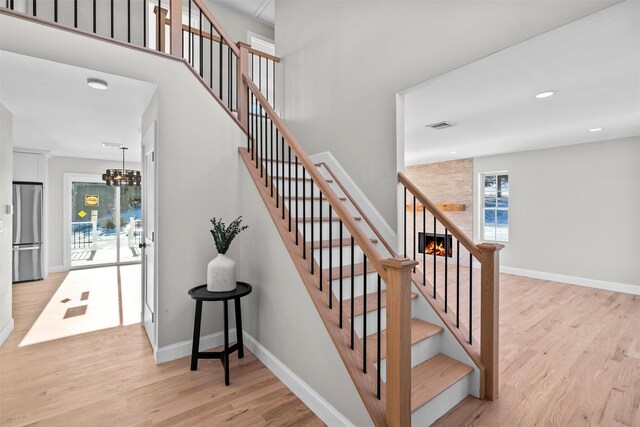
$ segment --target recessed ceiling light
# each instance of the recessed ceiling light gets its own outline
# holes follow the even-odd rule
[[[596,132],[604,130],[604,128],[600,127],[596,128],[589,129],[589,132]]]
[[[450,151],[449,154],[457,154],[457,151]]]
[[[105,81],[100,79],[92,78],[88,78],[87,81],[87,85],[92,88],[99,90],[106,90],[108,87],[108,82]]]
[[[543,91],[545,92],[538,93],[535,97],[539,99],[550,97],[556,94],[556,91]]]

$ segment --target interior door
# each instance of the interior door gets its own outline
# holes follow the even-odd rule
[[[156,348],[157,340],[156,325],[157,321],[156,314],[157,301],[155,265],[155,167],[156,132],[156,122],[146,133],[143,139],[142,180],[142,226],[143,234],[140,245],[142,252],[142,322],[153,348]]]

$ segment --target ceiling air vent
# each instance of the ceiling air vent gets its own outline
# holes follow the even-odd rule
[[[431,128],[438,130],[440,130],[452,127],[454,126],[454,124],[444,121],[435,123],[431,124],[425,126]]]

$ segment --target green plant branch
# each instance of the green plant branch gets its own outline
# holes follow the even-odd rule
[[[239,233],[248,228],[248,226],[241,226],[242,221],[242,217],[240,216],[230,223],[228,228],[222,220],[222,218],[218,219],[214,217],[210,221],[214,228],[210,230],[214,240],[216,248],[219,254],[226,254],[232,241]]]

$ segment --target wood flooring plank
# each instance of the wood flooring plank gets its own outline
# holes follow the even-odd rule
[[[22,347],[20,343],[67,274],[54,272],[46,280],[13,286],[14,316],[16,329],[0,349],[0,426],[42,425],[67,427],[79,425],[104,426],[149,426],[154,425],[185,426],[237,425],[262,426],[281,423],[323,425],[321,421],[252,354],[245,349],[245,357],[239,360],[236,353],[231,356],[231,386],[224,387],[224,372],[218,360],[200,360],[198,371],[190,371],[190,358],[186,357],[160,365],[155,364],[147,337],[141,325],[121,326]]]
[[[498,400],[489,405],[467,398],[434,424],[438,426],[472,425],[477,426],[515,425],[566,426],[640,426],[640,350],[637,346],[640,341],[640,296],[506,274],[500,274],[500,392]],[[438,267],[438,280],[442,278],[443,267]]]

